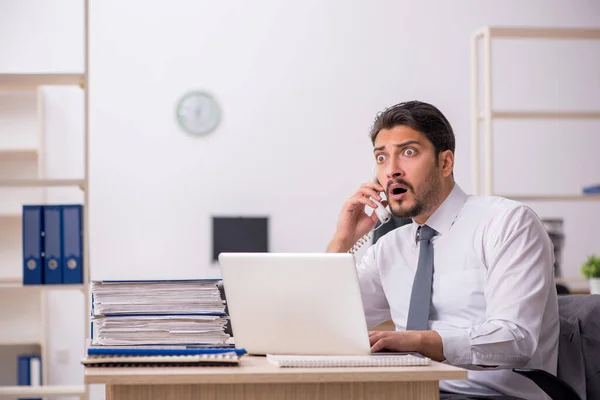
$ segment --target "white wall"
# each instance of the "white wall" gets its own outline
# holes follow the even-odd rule
[[[441,8],[434,13],[433,2],[357,2],[340,7],[335,2],[235,2],[175,3],[167,8],[163,3],[113,7],[108,2],[93,5],[92,58],[92,228],[94,277],[184,276],[217,275],[219,270],[210,266],[210,214],[270,214],[273,251],[322,251],[331,235],[340,205],[369,174],[371,149],[366,135],[374,114],[384,106],[415,97],[435,103],[447,114],[457,133],[457,178],[467,191],[471,189],[469,149],[469,33],[485,24],[586,26],[599,24],[600,6],[594,2],[557,3],[541,2],[435,2]],[[543,192],[578,193],[583,184],[597,182],[600,165],[593,153],[599,141],[597,121],[562,123],[498,123],[497,191],[502,192]],[[600,108],[600,81],[596,69],[600,56],[600,43],[570,44],[515,44],[514,50],[502,41],[497,48],[495,103],[500,107],[563,108],[577,107]],[[217,133],[203,139],[192,139],[179,131],[172,116],[178,96],[195,87],[213,92],[224,107],[224,121]],[[576,228],[589,217],[572,215],[566,226],[570,247],[565,249],[565,269],[573,276],[585,253],[599,243],[592,237],[575,246]],[[558,217],[578,205],[541,204],[540,213]],[[583,173],[576,171],[584,153],[589,164]],[[596,204],[579,206],[598,210]]]
[[[473,30],[484,25],[573,26],[600,26],[600,3],[593,1],[410,1],[330,2],[317,1],[237,1],[190,2],[106,1],[92,3],[91,60],[91,266],[93,279],[219,276],[218,268],[211,265],[210,215],[270,215],[271,251],[323,251],[331,235],[341,204],[371,172],[371,148],[367,134],[376,111],[402,100],[419,99],[437,104],[453,124],[457,138],[456,178],[465,190],[471,191],[469,99],[469,37]],[[594,151],[600,145],[599,122],[504,122],[496,124],[497,192],[514,193],[578,193],[582,185],[599,182],[600,162]],[[494,103],[503,108],[529,107],[533,109],[582,107],[600,110],[599,43],[503,43],[494,46]],[[82,70],[81,6],[77,1],[16,1],[0,0],[0,71],[33,70]],[[564,273],[574,277],[587,252],[600,251],[597,236],[582,233],[600,224],[599,203],[531,203],[542,217],[565,217],[567,241],[564,251]],[[211,91],[223,106],[223,121],[217,132],[206,138],[191,138],[178,129],[173,112],[178,97],[192,88]],[[73,375],[80,371],[75,347],[69,365],[53,373],[54,382],[73,383]],[[50,99],[67,114],[78,115],[80,104],[76,96]],[[81,326],[81,312],[60,316],[61,326]],[[69,298],[54,298],[68,304]]]

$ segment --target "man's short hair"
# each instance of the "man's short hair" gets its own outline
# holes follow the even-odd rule
[[[453,130],[449,122],[439,109],[432,105],[421,101],[410,101],[397,104],[386,109],[378,114],[375,119],[370,133],[370,137],[373,145],[381,129],[390,129],[400,125],[407,126],[425,135],[428,140],[432,143],[436,151],[436,155],[443,151],[448,150],[455,152],[455,138]]]

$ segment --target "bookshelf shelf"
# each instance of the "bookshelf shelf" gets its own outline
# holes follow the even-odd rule
[[[504,195],[500,194],[499,196],[519,201],[600,201],[600,194],[580,195],[515,195]]]
[[[28,398],[48,396],[81,396],[85,395],[85,386],[71,386],[49,385],[47,386],[0,386],[0,398],[7,397],[17,397]]]
[[[0,74],[0,90],[32,90],[36,89],[40,86],[55,85],[69,85],[84,86],[85,79],[85,75],[81,73],[21,73],[17,74]]]
[[[85,179],[2,179],[0,182],[0,187],[61,187],[78,186],[84,189],[85,183]]]
[[[84,291],[86,287],[81,284],[53,284],[31,285],[23,285],[21,282],[17,283],[4,283],[0,282],[0,290],[21,290],[40,291],[63,290],[73,290]]]
[[[38,153],[38,148],[32,147],[24,147],[22,148],[0,148],[0,157],[5,156],[11,156],[15,155],[18,156],[25,155],[29,155],[36,156]]]
[[[19,284],[21,283],[21,279],[19,278],[7,277],[3,277],[1,278],[0,279],[0,286],[18,285]]]
[[[491,38],[514,39],[552,39],[575,40],[581,40],[600,39],[600,29],[574,28],[555,28],[551,27],[547,28],[543,27],[489,27],[489,35]],[[477,33],[483,36],[487,30],[483,29]]]
[[[39,346],[42,344],[41,340],[35,340],[23,339],[19,338],[17,339],[7,338],[3,338],[5,339],[0,338],[0,346]]]
[[[600,112],[592,111],[491,111],[491,119],[600,119]],[[479,114],[478,119],[481,120],[486,120],[489,116],[486,114]]]

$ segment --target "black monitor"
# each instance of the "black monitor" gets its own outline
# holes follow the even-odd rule
[[[218,261],[218,255],[223,252],[268,252],[268,217],[212,217],[212,224],[213,253],[212,256],[213,261]]]

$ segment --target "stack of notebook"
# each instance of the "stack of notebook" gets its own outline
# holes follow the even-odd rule
[[[171,280],[169,281],[95,281],[91,283],[92,305],[91,325],[92,330],[91,345],[97,346],[189,345],[211,347],[225,346],[230,337],[225,331],[227,316],[225,312],[225,303],[222,299],[218,286],[219,280]]]
[[[426,366],[430,364],[431,359],[416,353],[387,353],[379,354],[375,353],[370,355],[348,356],[322,356],[300,355],[277,355],[267,354],[267,362],[283,368],[289,367],[312,368],[343,367],[388,367],[411,366]]]
[[[239,366],[240,358],[246,350],[231,348],[189,348],[173,346],[157,348],[151,348],[143,347],[92,347],[88,348],[86,357],[82,360],[82,364],[88,367],[135,367],[186,366]]]

